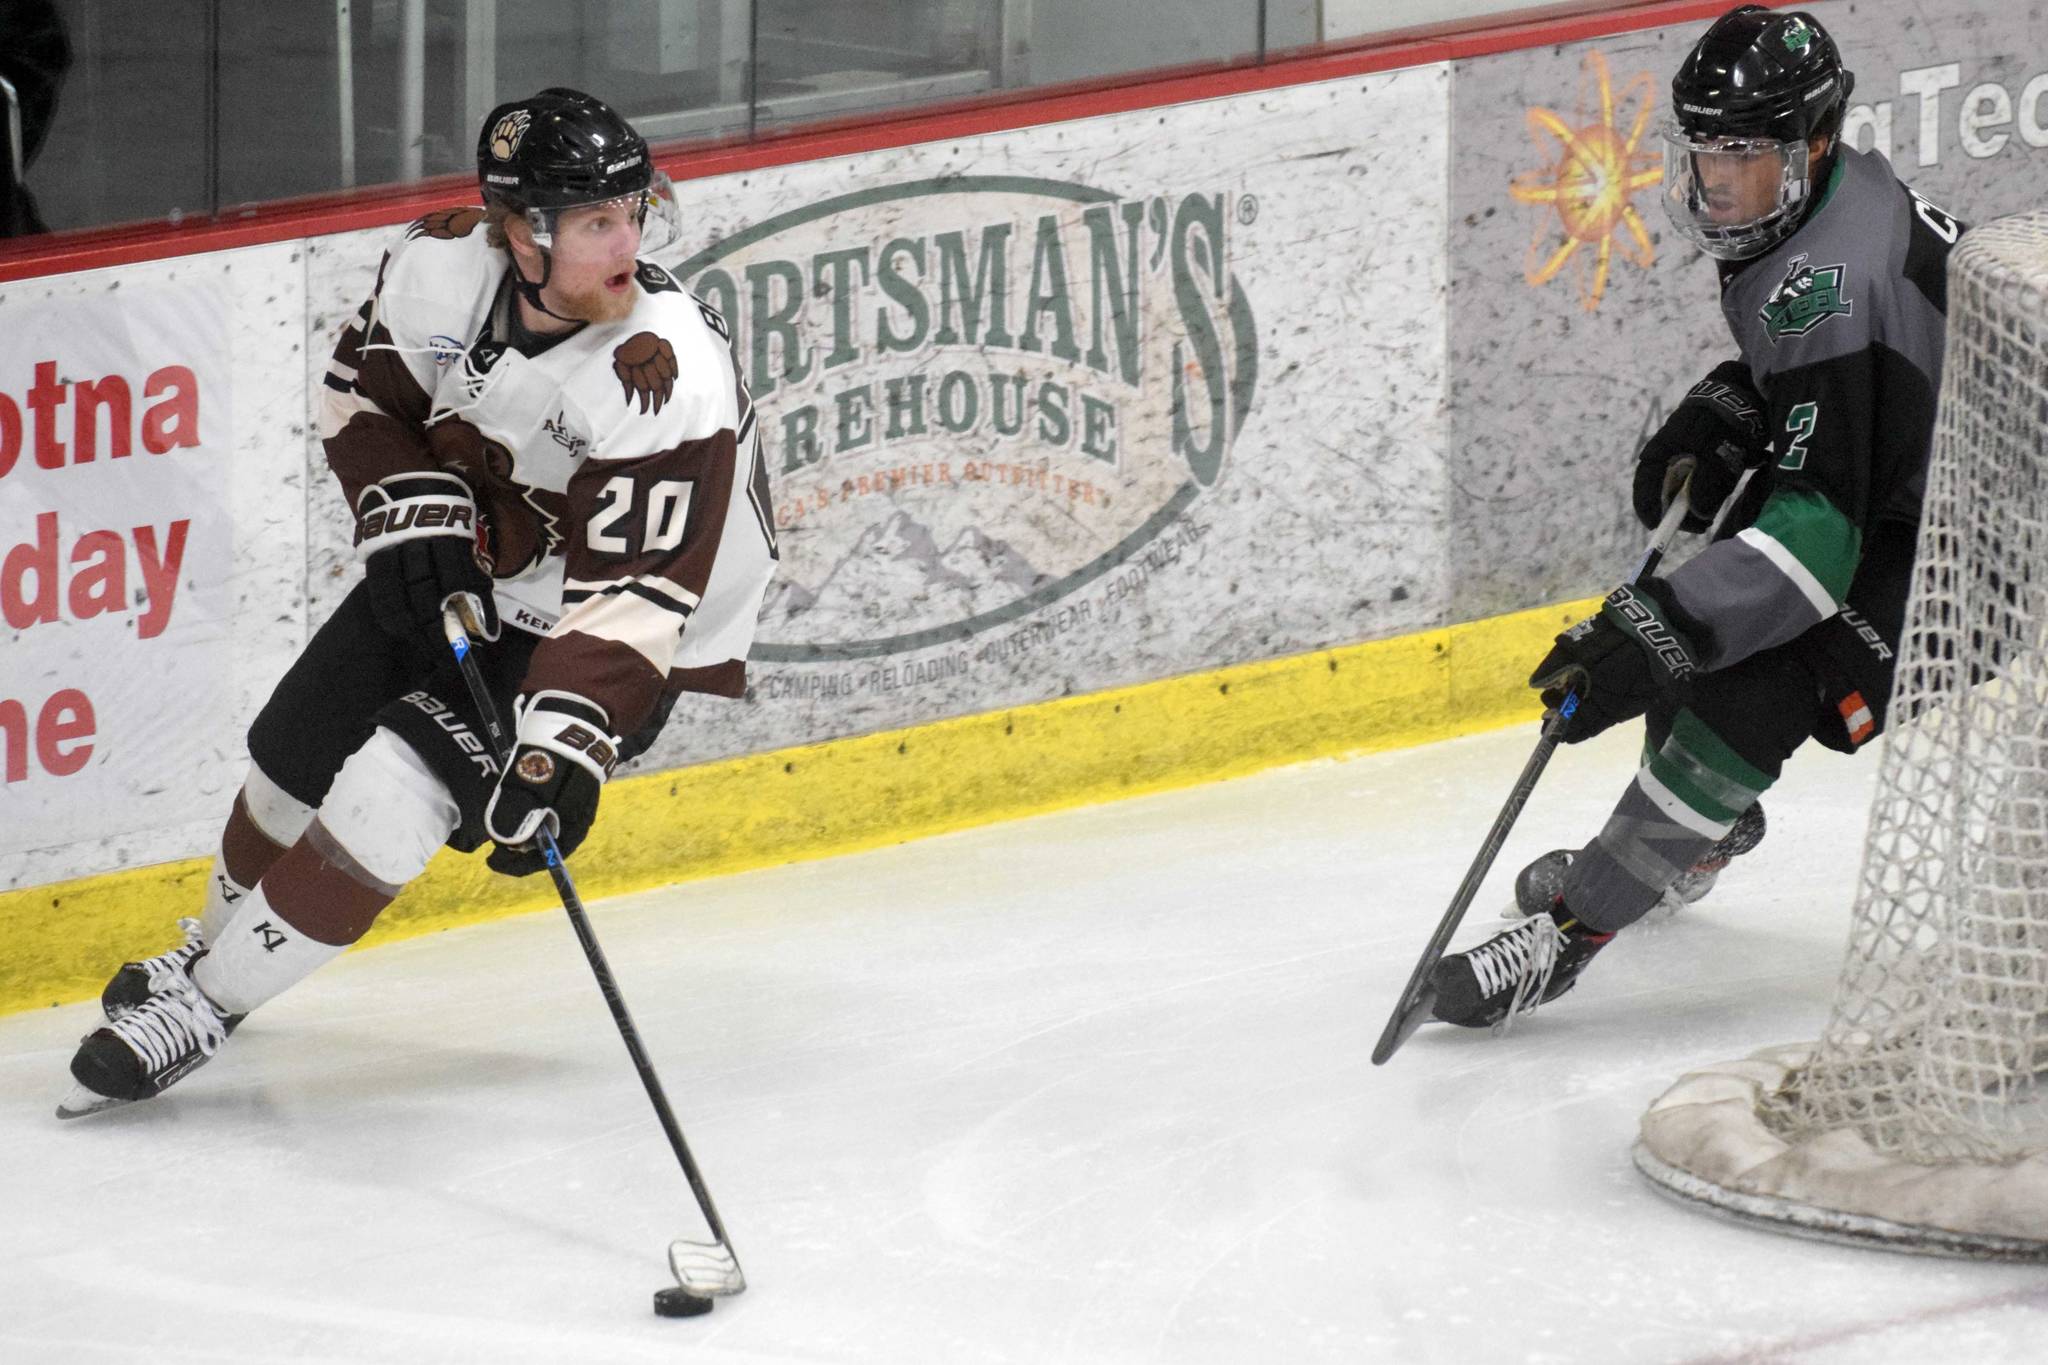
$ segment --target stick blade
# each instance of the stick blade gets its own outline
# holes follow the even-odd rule
[[[1405,998],[1390,1017],[1372,1054],[1372,1064],[1382,1065],[1393,1056],[1430,1016],[1436,997],[1434,986],[1426,982],[1414,992]]]
[[[676,1239],[669,1248],[669,1258],[672,1271],[679,1285],[692,1294],[709,1297],[737,1295],[746,1289],[745,1277],[730,1248],[720,1242],[701,1242]]]

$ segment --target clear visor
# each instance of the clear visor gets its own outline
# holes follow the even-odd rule
[[[1663,201],[1672,226],[1706,253],[1719,259],[1744,259],[1759,255],[1797,227],[1799,210],[1810,190],[1808,145],[1802,140],[1694,138],[1674,124],[1664,130],[1665,171]]]
[[[532,229],[536,244],[544,249],[553,248],[561,215],[587,210],[621,210],[630,215],[643,232],[638,254],[651,255],[681,240],[681,216],[675,188],[666,173],[656,171],[646,190],[608,200],[570,208],[528,209],[525,216]]]

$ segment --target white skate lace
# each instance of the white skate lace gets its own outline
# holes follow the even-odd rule
[[[180,974],[167,990],[153,995],[149,1001],[128,1013],[109,1027],[141,1058],[153,1075],[195,1050],[210,1057],[226,1039],[223,1018],[199,990]]]
[[[1548,915],[1534,917],[1475,949],[1467,958],[1484,996],[1490,996],[1512,984],[1514,989],[1507,1011],[1493,1028],[1495,1033],[1505,1033],[1516,1015],[1536,1008],[1553,974],[1564,935]]]
[[[153,994],[175,990],[187,965],[206,949],[201,920],[187,916],[178,920],[178,926],[187,938],[183,945],[148,959],[140,964],[145,972],[148,990]]]

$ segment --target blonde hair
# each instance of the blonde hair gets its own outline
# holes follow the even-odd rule
[[[493,248],[503,250],[509,248],[509,240],[505,225],[508,219],[523,212],[502,200],[493,200],[485,206],[484,223],[487,243]]]

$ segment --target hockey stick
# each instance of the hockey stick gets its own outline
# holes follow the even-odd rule
[[[1580,704],[1577,689],[1568,689],[1558,708],[1545,714],[1538,742],[1405,985],[1372,1053],[1373,1065],[1384,1065],[1429,1016],[1437,994],[1429,979],[1561,739],[1563,729]],[[1689,478],[1673,498],[1642,557],[1625,582],[1632,585],[1653,571],[1670,546],[1689,508]]]
[[[745,1278],[715,1206],[636,1029],[574,885],[564,866],[553,833],[544,822],[535,838],[565,910],[640,1079],[715,1241],[709,1243],[679,1239],[669,1245],[669,1262],[678,1284],[691,1295],[706,1297],[738,1294],[746,1288]],[[443,609],[444,630],[459,670],[482,719],[501,764],[510,765],[515,744],[502,727],[496,707],[474,658],[459,599],[452,599]]]

